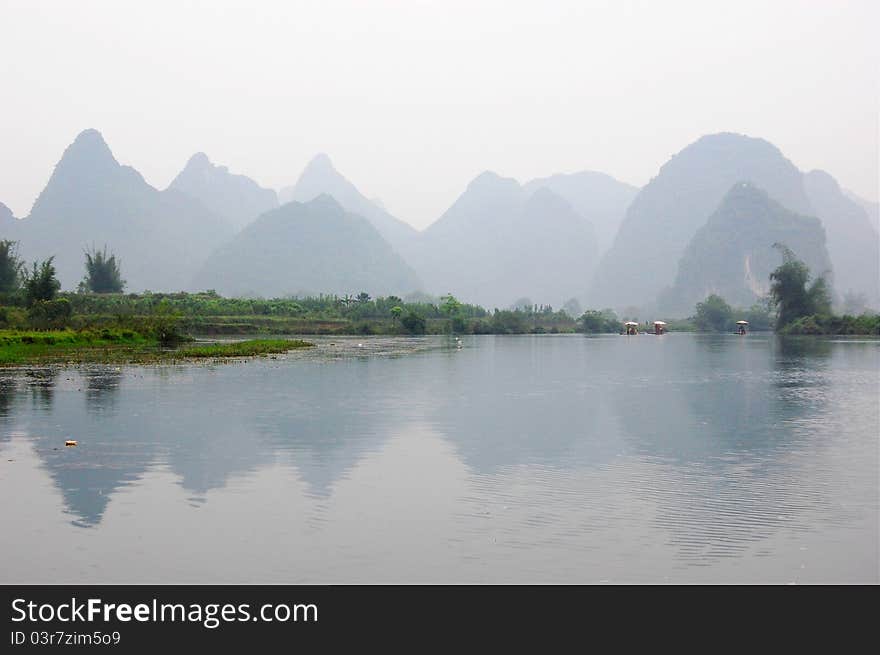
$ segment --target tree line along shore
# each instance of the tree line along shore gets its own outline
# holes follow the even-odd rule
[[[644,322],[637,316],[620,316],[610,309],[584,311],[573,302],[559,310],[524,299],[509,309],[489,309],[460,301],[450,294],[436,299],[422,295],[403,299],[393,295],[373,298],[367,293],[296,298],[225,298],[210,290],[200,293],[125,293],[121,261],[105,249],[85,252],[84,275],[77,292],[61,292],[51,258],[28,266],[17,258],[15,241],[0,241],[0,365],[67,361],[149,362],[217,356],[252,356],[307,346],[302,340],[264,338],[229,344],[213,344],[197,348],[183,347],[194,335],[359,335],[605,333],[621,333],[624,321]],[[807,266],[786,247],[778,243],[784,262],[771,273],[769,298],[748,308],[734,308],[716,294],[695,305],[693,316],[682,319],[665,317],[666,331],[734,332],[737,320],[748,320],[750,331],[770,331],[790,335],[880,335],[880,315],[833,315],[829,288],[822,276],[813,279]]]

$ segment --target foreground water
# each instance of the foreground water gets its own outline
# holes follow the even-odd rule
[[[464,337],[461,349],[448,337],[321,339],[317,348],[268,359],[203,366],[0,370],[0,583],[117,582],[862,582],[878,582],[878,430],[880,426],[880,341],[799,339],[671,334],[660,337],[578,336]]]

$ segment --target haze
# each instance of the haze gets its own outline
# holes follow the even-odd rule
[[[436,2],[207,3],[2,2],[0,6],[0,82],[4,96],[0,126],[0,199],[18,216],[26,216],[65,147],[86,126],[100,129],[121,162],[136,167],[154,187],[165,188],[194,152],[205,151],[213,160],[275,189],[292,184],[315,152],[325,152],[365,194],[381,199],[391,213],[421,229],[441,215],[477,174],[487,169],[522,181],[559,172],[595,169],[642,187],[671,155],[703,134],[729,130],[769,139],[801,169],[824,168],[851,190],[872,201],[878,198],[878,4],[870,2],[627,3],[623,2]]]

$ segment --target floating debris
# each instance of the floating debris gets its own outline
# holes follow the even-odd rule
[[[78,441],[74,440],[66,440],[65,442],[65,446],[69,447],[73,447],[77,446]]]

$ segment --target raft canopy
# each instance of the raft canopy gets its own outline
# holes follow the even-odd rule
[[[736,322],[738,325],[748,325],[748,321],[742,320],[740,320]]]
[[[640,325],[636,322],[632,321],[629,321],[625,322],[626,327],[627,326],[636,326]]]
[[[665,326],[667,323],[663,321],[661,321],[657,320],[659,321],[654,321],[654,325],[658,325]]]

